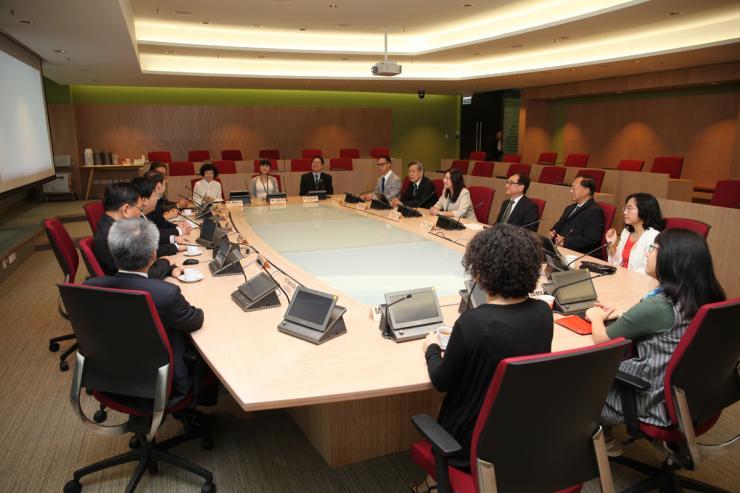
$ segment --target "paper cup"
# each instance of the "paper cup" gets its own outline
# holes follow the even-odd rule
[[[187,247],[187,254],[192,255],[196,255],[201,252],[199,248],[195,246],[190,245],[188,246]]]
[[[183,209],[182,212],[183,215],[186,216],[191,216],[193,213],[194,212],[190,209]]]
[[[576,260],[581,255],[564,255],[564,258],[568,264],[570,264]]]
[[[436,333],[440,341],[440,345],[443,349],[447,347],[452,331],[452,327],[442,326],[437,329]]]
[[[200,271],[197,269],[190,268],[188,269],[184,269],[183,272],[182,277],[187,281],[193,281],[198,280],[201,276]]]

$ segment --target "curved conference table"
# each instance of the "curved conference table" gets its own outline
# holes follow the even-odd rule
[[[348,333],[318,346],[279,332],[276,328],[289,304],[281,292],[281,307],[245,313],[229,296],[244,280],[243,276],[213,277],[206,266],[213,254],[205,249],[197,267],[204,275],[204,281],[180,285],[189,302],[205,310],[205,325],[191,336],[199,351],[244,411],[285,408],[332,467],[403,450],[417,437],[410,423],[411,415],[424,412],[436,415],[442,395],[433,389],[427,373],[421,340],[399,343],[382,338],[376,321],[372,320],[371,305],[383,302],[382,294],[412,287],[436,286],[446,325],[452,325],[458,316],[459,289],[463,287],[463,270],[460,262],[466,241],[480,230],[480,224],[461,231],[428,231],[429,224],[437,220],[425,211],[423,218],[390,218],[387,211],[360,210],[358,206],[345,204],[336,197],[319,203],[303,203],[300,197],[289,197],[287,205],[227,206],[234,228],[268,260],[307,287],[338,295],[337,304],[348,308],[344,318]],[[655,285],[651,278],[621,269],[614,275],[593,279],[600,300],[625,310]],[[552,351],[593,345],[592,337],[579,335],[555,325]],[[271,272],[291,297],[295,283],[272,267]],[[249,279],[260,272],[252,255],[242,261]],[[179,264],[186,258],[180,253],[174,260]]]

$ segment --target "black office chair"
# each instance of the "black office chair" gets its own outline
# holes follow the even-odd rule
[[[196,438],[200,438],[202,447],[208,449],[212,447],[208,418],[193,410],[193,403],[197,401],[197,390],[180,397],[171,395],[174,369],[172,348],[149,293],[99,288],[83,285],[61,284],[59,289],[79,345],[71,390],[71,399],[73,407],[85,425],[102,434],[109,435],[134,433],[130,445],[133,450],[74,471],[74,478],[65,485],[64,493],[79,493],[82,489],[81,478],[92,473],[127,462],[139,462],[137,467],[126,488],[126,493],[133,492],[147,470],[151,473],[157,472],[159,462],[167,463],[201,476],[204,480],[201,493],[212,493],[216,491],[212,473],[169,452],[170,448]],[[88,389],[101,404],[129,416],[128,422],[115,426],[103,426],[89,419],[82,410],[79,397],[83,388]],[[155,443],[155,435],[163,420],[171,413],[185,426],[185,433],[160,443]],[[198,389],[200,377],[196,370],[194,389]]]

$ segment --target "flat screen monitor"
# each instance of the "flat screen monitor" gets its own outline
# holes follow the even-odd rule
[[[394,302],[407,296],[412,295],[407,299],[400,301],[388,309],[388,315],[394,330],[442,322],[443,318],[435,290],[431,287],[385,294],[386,304],[389,305]]]
[[[209,241],[213,241],[216,228],[216,221],[211,217],[203,220],[200,226],[200,238]]]
[[[337,296],[300,286],[296,288],[289,306],[284,317],[287,320],[316,330],[323,331],[326,327],[337,300]]]
[[[469,300],[469,305],[472,309],[482,305],[486,303],[488,298],[486,292],[482,288],[479,283],[473,280],[466,280],[465,285],[468,292]]]
[[[587,301],[596,300],[597,296],[589,271],[584,269],[570,271],[556,272],[552,272],[552,280],[554,287],[558,291],[553,291],[555,297],[559,304],[566,305]]]
[[[269,276],[262,272],[237,288],[240,292],[252,302],[257,300],[277,289],[277,285]]]
[[[546,256],[549,263],[558,270],[567,270],[570,268],[566,261],[562,256],[556,246],[548,236],[538,235],[542,244]]]

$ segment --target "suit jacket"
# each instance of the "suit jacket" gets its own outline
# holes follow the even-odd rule
[[[436,203],[438,198],[436,194],[436,190],[432,181],[425,176],[424,175],[418,183],[418,190],[414,194],[414,183],[410,183],[407,189],[402,194],[400,199],[403,204],[410,207],[430,208]]]
[[[106,275],[111,276],[115,274],[118,270],[109,248],[108,243],[108,237],[111,227],[115,220],[105,213],[98,224],[96,233],[94,237],[94,242],[93,249],[96,257]],[[168,276],[173,267],[167,259],[159,259],[149,268],[148,275],[154,279],[163,279]]]
[[[172,204],[161,197],[157,202],[155,210],[148,214],[147,213],[147,218],[157,226],[161,233],[167,235],[168,239],[170,234],[176,236],[180,235],[176,225],[165,218],[164,214],[167,210],[165,204]]]
[[[563,246],[582,253],[586,253],[598,247],[602,242],[604,231],[604,222],[602,210],[593,199],[589,199],[569,218],[571,211],[576,208],[576,204],[572,204],[565,209],[560,219],[552,228],[557,233],[564,237]]]
[[[319,185],[317,185],[314,179],[313,172],[309,172],[301,175],[300,186],[300,195],[302,196],[307,195],[309,191],[318,190],[326,190],[328,195],[333,195],[333,191],[332,176],[323,172],[320,173]]]
[[[202,325],[204,320],[204,314],[201,309],[191,306],[182,294],[179,286],[157,279],[149,279],[135,274],[118,272],[113,276],[107,276],[87,279],[84,284],[93,286],[118,289],[146,291],[150,294],[169,339],[173,352],[174,367],[173,390],[173,395],[185,395],[192,385],[184,359],[186,334],[199,329]]]
[[[375,191],[376,193],[385,195],[389,202],[393,199],[399,196],[401,188],[402,183],[400,179],[392,170],[384,185],[384,187],[382,187],[381,181],[383,177],[382,176],[378,178]],[[380,192],[382,188],[384,191]]]
[[[536,222],[538,218],[538,210],[537,205],[525,196],[522,196],[516,204],[509,217],[507,224],[519,226],[529,225],[526,229],[536,232],[539,224]],[[501,208],[496,220],[496,223],[500,223],[508,206],[511,199],[507,199],[502,203]],[[536,224],[530,224],[534,222]]]

